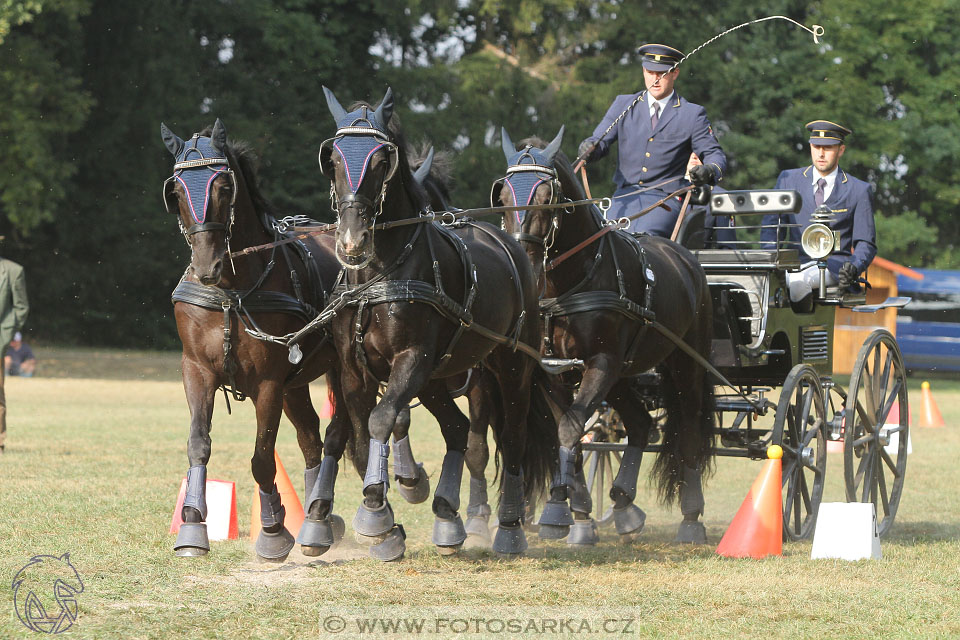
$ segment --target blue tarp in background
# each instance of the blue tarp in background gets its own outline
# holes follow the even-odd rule
[[[898,279],[898,295],[913,297],[912,303],[898,312],[897,337],[907,369],[930,371],[960,371],[960,271],[949,271],[926,269],[917,269],[925,277],[920,281],[900,275]]]

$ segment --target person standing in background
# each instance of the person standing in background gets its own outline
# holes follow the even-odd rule
[[[4,355],[15,334],[22,328],[26,320],[29,309],[25,277],[23,267],[16,263],[6,259],[0,258],[0,342],[3,346]],[[6,441],[6,403],[4,389],[4,376],[3,367],[0,367],[0,454],[4,453]]]

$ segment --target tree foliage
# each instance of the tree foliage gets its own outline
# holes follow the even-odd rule
[[[686,98],[705,106],[731,163],[723,185],[729,188],[771,187],[782,169],[809,164],[803,123],[823,117],[852,127],[843,167],[876,185],[880,255],[914,266],[960,267],[960,228],[949,221],[960,202],[960,117],[958,113],[960,5],[953,1],[857,0],[835,3],[784,0],[721,2],[696,15],[679,0],[633,3],[620,0],[364,0],[228,0],[131,4],[117,0],[0,0],[0,222],[3,253],[27,266],[33,304],[31,329],[52,340],[163,347],[176,342],[169,297],[189,254],[174,222],[164,215],[158,189],[171,170],[171,159],[158,137],[161,120],[184,138],[221,117],[231,137],[249,140],[260,153],[263,186],[281,210],[329,220],[328,185],[316,166],[316,150],[334,130],[320,87],[331,86],[343,102],[378,99],[392,85],[408,139],[455,151],[454,201],[463,208],[486,205],[491,183],[505,171],[498,130],[505,125],[515,141],[533,134],[550,139],[565,124],[564,150],[572,157],[580,140],[590,134],[615,96],[642,88],[642,75],[635,50],[643,42],[665,42],[689,52],[726,29],[763,16],[780,15],[825,29],[820,44],[802,29],[780,19],[752,24],[711,43],[683,63],[677,89]],[[610,193],[613,157],[588,167],[594,194]]]

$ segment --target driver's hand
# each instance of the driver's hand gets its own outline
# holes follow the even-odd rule
[[[838,279],[838,284],[843,289],[847,289],[857,281],[858,273],[855,265],[850,262],[846,262],[839,268]]]

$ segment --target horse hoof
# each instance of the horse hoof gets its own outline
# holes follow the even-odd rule
[[[359,506],[353,522],[353,529],[357,534],[368,537],[378,537],[391,531],[395,524],[393,511],[388,502],[385,501],[383,505],[378,509],[374,510],[368,508],[363,503]]]
[[[683,521],[680,525],[677,535],[674,541],[677,543],[688,544],[707,544],[707,539],[705,527],[703,523],[699,521]]]
[[[437,551],[440,556],[449,557],[457,554],[461,549],[463,544],[448,546],[436,545]]]
[[[470,516],[465,523],[465,529],[468,536],[473,536],[490,539],[489,516]]]
[[[506,526],[502,524],[498,528],[493,543],[492,548],[495,553],[513,556],[522,553],[527,550],[528,546],[525,535],[522,528],[518,525],[512,526]]]
[[[539,538],[543,540],[557,540],[566,538],[570,532],[571,526],[567,525],[560,526],[541,523],[539,526],[538,533]]]
[[[567,540],[567,545],[591,546],[596,545],[599,541],[599,536],[596,522],[591,518],[587,520],[579,520],[571,527]]]
[[[304,548],[313,547],[324,547],[328,548],[334,544],[334,533],[329,517],[321,520],[308,518],[303,521],[297,540]],[[303,552],[307,555],[320,555],[319,553],[313,554]]]
[[[430,482],[422,463],[417,463],[417,470],[418,475],[416,484],[412,486],[406,486],[398,480],[397,485],[400,494],[408,503],[417,504],[424,502],[430,496]]]
[[[639,534],[643,529],[645,525],[645,512],[634,504],[632,503],[621,509],[613,509],[613,519],[617,533],[621,535],[634,534]]]
[[[574,524],[573,516],[569,506],[566,501],[548,501],[545,506],[539,520],[538,524],[542,527],[546,525],[561,527],[568,527]],[[541,538],[543,536],[541,531]]]
[[[197,557],[206,555],[210,548],[207,532],[207,525],[203,522],[194,523],[188,522],[183,522],[180,527],[174,548],[176,556],[181,557]]]
[[[280,562],[284,561],[294,546],[295,542],[294,538],[286,528],[282,527],[277,533],[267,533],[262,528],[255,543],[255,550],[259,558],[266,561],[275,562]]]
[[[432,542],[436,545],[442,547],[460,547],[467,538],[467,534],[461,518],[458,513],[455,518],[449,519],[438,517],[435,518],[432,536]]]
[[[370,547],[369,551],[369,555],[375,559],[385,562],[397,561],[403,557],[405,550],[405,539],[406,535],[402,525],[397,524],[382,538],[382,541]]]
[[[301,552],[304,556],[311,557],[317,557],[322,555],[327,552],[331,548],[328,546],[313,546],[301,545]]]

